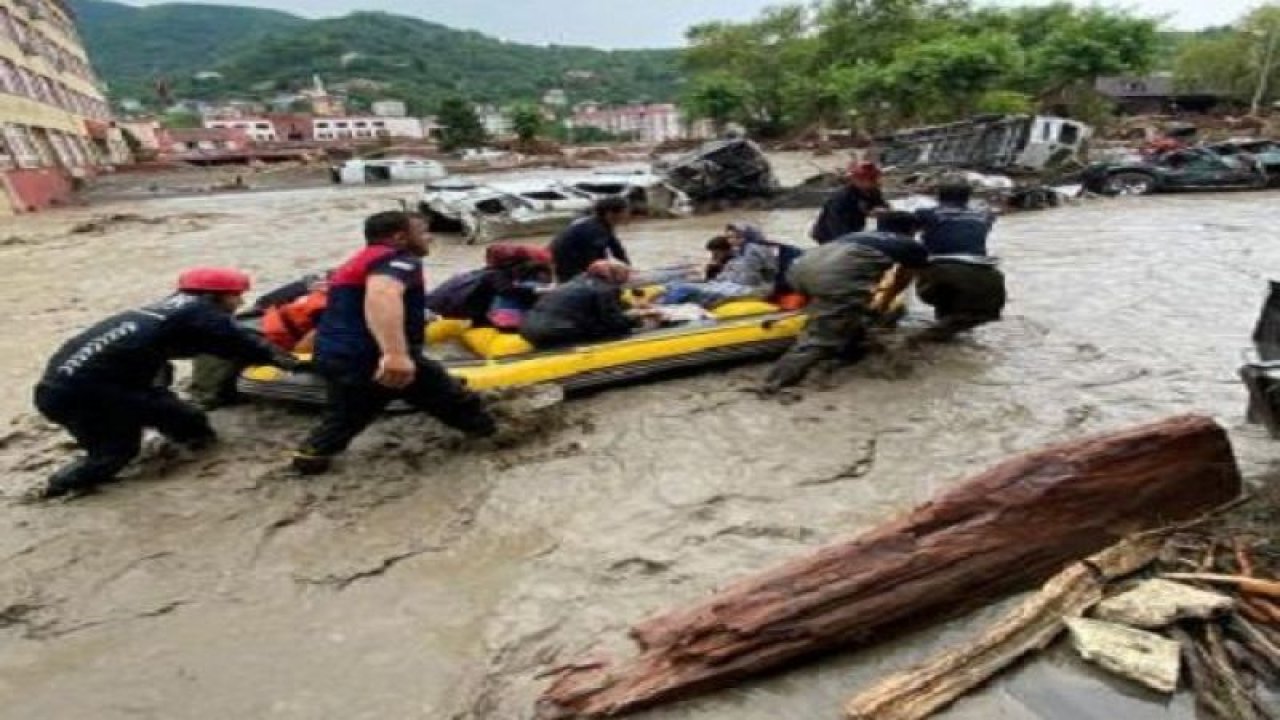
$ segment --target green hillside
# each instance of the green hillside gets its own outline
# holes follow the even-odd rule
[[[358,12],[340,18],[311,21],[283,13],[252,9],[180,4],[136,8],[101,0],[73,0],[84,36],[100,72],[113,87],[113,96],[149,99],[152,80],[160,74],[172,81],[175,96],[208,99],[263,97],[304,88],[317,73],[330,85],[347,85],[357,103],[386,95],[406,99],[417,112],[433,110],[443,98],[457,94],[478,102],[507,102],[539,99],[548,88],[566,88],[574,100],[589,98],[610,102],[674,100],[681,92],[678,51],[605,51],[589,48],[521,45],[416,19],[384,13]],[[195,81],[193,73],[212,70],[223,74],[221,81]]]

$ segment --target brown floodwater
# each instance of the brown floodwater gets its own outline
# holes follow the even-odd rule
[[[121,485],[75,503],[35,506],[12,499],[68,453],[61,437],[29,414],[29,392],[44,359],[62,338],[106,313],[164,295],[178,268],[195,263],[237,264],[253,272],[263,287],[338,261],[358,244],[359,219],[413,193],[409,189],[326,189],[148,201],[13,220],[0,224],[0,380],[2,490],[10,499],[0,506],[0,717],[72,720],[279,718],[285,719],[528,718],[546,669],[596,647],[625,647],[624,629],[652,612],[703,596],[731,579],[873,526],[1009,455],[1044,444],[1183,412],[1208,412],[1228,427],[1252,483],[1268,478],[1274,447],[1243,420],[1244,394],[1235,378],[1268,277],[1280,276],[1274,193],[1108,200],[1001,220],[993,243],[1011,280],[1008,318],[952,346],[930,348],[845,370],[828,389],[807,388],[793,404],[761,401],[750,391],[765,371],[760,364],[713,370],[577,398],[541,419],[544,427],[520,447],[495,453],[453,439],[429,419],[400,416],[363,436],[335,475],[304,482],[283,471],[286,453],[311,422],[306,412],[278,407],[241,407],[215,414],[224,445],[200,459],[146,458]],[[996,608],[695,701],[640,715],[647,720],[758,720],[836,718],[845,699],[878,677],[977,632]],[[945,718],[1156,719],[1193,717],[1189,697],[1167,701],[1110,681],[1060,650],[1036,657],[946,713]],[[700,258],[702,244],[729,216],[633,224],[623,236],[640,267]],[[481,249],[442,241],[428,264],[433,279],[479,263]],[[778,239],[802,239],[812,212],[743,213]],[[153,222],[120,222],[98,233],[69,234],[72,224],[109,212],[134,213]],[[787,158],[792,174],[808,174],[808,161]]]

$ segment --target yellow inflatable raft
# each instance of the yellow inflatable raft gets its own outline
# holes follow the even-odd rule
[[[472,329],[463,321],[439,320],[427,327],[427,353],[443,362],[449,371],[474,390],[483,391],[551,383],[573,390],[605,386],[671,370],[780,354],[790,345],[805,325],[804,313],[784,311],[777,306],[763,301],[746,300],[729,302],[712,311],[709,319],[638,333],[624,339],[549,350],[536,350],[518,335],[489,328]],[[273,367],[252,367],[242,374],[238,388],[247,396],[311,403],[324,402],[324,384],[312,373],[287,371]]]

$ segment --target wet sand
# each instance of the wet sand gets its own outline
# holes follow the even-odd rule
[[[749,391],[765,369],[753,364],[600,393],[565,404],[526,444],[497,454],[459,441],[427,418],[392,418],[363,437],[334,476],[303,481],[283,471],[285,454],[311,422],[306,412],[277,407],[240,407],[215,414],[224,445],[198,460],[147,458],[123,484],[75,503],[32,506],[6,500],[0,507],[0,718],[118,719],[327,718],[526,719],[541,685],[537,674],[598,644],[616,645],[631,622],[799,552],[868,528],[1016,451],[1181,412],[1209,412],[1230,429],[1250,482],[1271,483],[1274,446],[1243,420],[1244,392],[1234,378],[1269,277],[1280,276],[1280,245],[1274,243],[1274,193],[1106,201],[1003,220],[993,241],[1009,272],[1012,299],[1006,320],[964,341],[842,371],[831,389],[806,389],[794,405],[762,401]],[[0,417],[0,488],[10,498],[65,457],[66,443],[28,410],[30,388],[51,348],[102,314],[163,295],[178,269],[197,262],[235,263],[253,272],[263,288],[342,259],[358,242],[359,219],[413,193],[392,188],[316,190],[154,201],[8,221],[0,229],[0,258],[9,280],[0,291]],[[938,625],[897,641],[640,717],[652,720],[834,718],[843,700],[870,681],[979,628],[973,617]],[[1060,651],[1035,660],[947,713],[948,718],[1190,718],[1189,698],[1168,703],[1105,680]],[[730,216],[632,225],[624,237],[640,267],[698,258],[705,239]],[[434,280],[478,263],[483,249],[442,242],[427,267]],[[811,212],[746,213],[780,239],[803,238]],[[71,225],[111,211],[165,219],[157,224],[124,223],[91,234],[69,235]]]

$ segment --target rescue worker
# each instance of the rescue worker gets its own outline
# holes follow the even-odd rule
[[[291,291],[287,295],[281,290],[275,291],[276,303],[269,304],[259,299],[249,311],[237,315],[237,321],[246,331],[260,335],[268,342],[282,351],[292,353],[309,353],[313,350],[314,331],[327,304],[327,273],[308,277],[310,283],[300,296]],[[246,364],[210,355],[201,355],[193,358],[191,379],[187,394],[203,410],[212,411],[239,401],[235,382]]]
[[[930,255],[930,267],[918,277],[917,292],[922,301],[934,307],[936,323],[917,337],[922,340],[942,341],[983,324],[999,320],[1006,302],[1005,279],[996,260],[988,254],[988,239],[997,217],[991,210],[970,207],[972,187],[963,177],[944,178],[938,189],[939,207],[916,212],[922,227],[922,242]]]
[[[630,268],[623,264],[601,259],[591,264],[587,272],[560,286],[543,296],[526,316],[520,330],[521,336],[538,348],[561,346],[593,341],[616,339],[628,336],[640,321],[655,315],[655,311],[644,309],[628,310],[622,303],[621,294],[631,275]]]
[[[618,228],[630,219],[630,206],[626,199],[621,197],[605,197],[596,202],[592,215],[575,221],[552,241],[549,247],[553,257],[553,264],[557,282],[565,283],[584,273],[591,264],[597,261],[610,259],[630,265],[629,256],[616,234]]]
[[[772,368],[762,390],[770,394],[798,383],[817,365],[824,365],[828,370],[843,358],[852,357],[860,350],[866,338],[868,325],[889,307],[873,305],[875,294],[885,276],[897,266],[892,287],[881,295],[889,302],[909,286],[916,272],[928,265],[927,250],[913,239],[918,227],[914,214],[904,212],[890,212],[880,216],[877,231],[850,234],[806,253],[795,262],[789,273],[789,282],[796,291],[808,296],[809,302],[805,309],[808,323],[794,345]]]
[[[317,330],[314,363],[328,385],[328,405],[323,418],[293,457],[293,468],[306,475],[327,472],[333,460],[396,399],[402,400],[470,436],[487,437],[496,433],[495,421],[478,396],[464,389],[440,364],[423,356],[426,316],[422,257],[429,253],[430,241],[422,216],[394,211],[375,214],[366,220],[364,232],[367,245],[336,270],[330,280],[328,305]]]
[[[866,229],[868,218],[880,212],[889,210],[889,206],[880,188],[881,172],[878,166],[869,162],[859,162],[851,165],[846,175],[846,185],[826,202],[810,233],[811,238],[820,245],[824,244],[852,233],[862,232]]]
[[[54,354],[34,392],[35,405],[42,415],[68,431],[87,455],[54,473],[43,492],[46,499],[93,490],[98,485],[109,481],[139,454],[145,428],[153,428],[170,441],[194,451],[208,446],[218,439],[203,411],[180,400],[167,386],[171,360],[208,354],[248,363],[298,367],[294,359],[236,325],[232,317],[250,286],[249,277],[237,270],[217,268],[194,268],[179,275],[177,293],[159,302],[110,317],[71,339]]]

